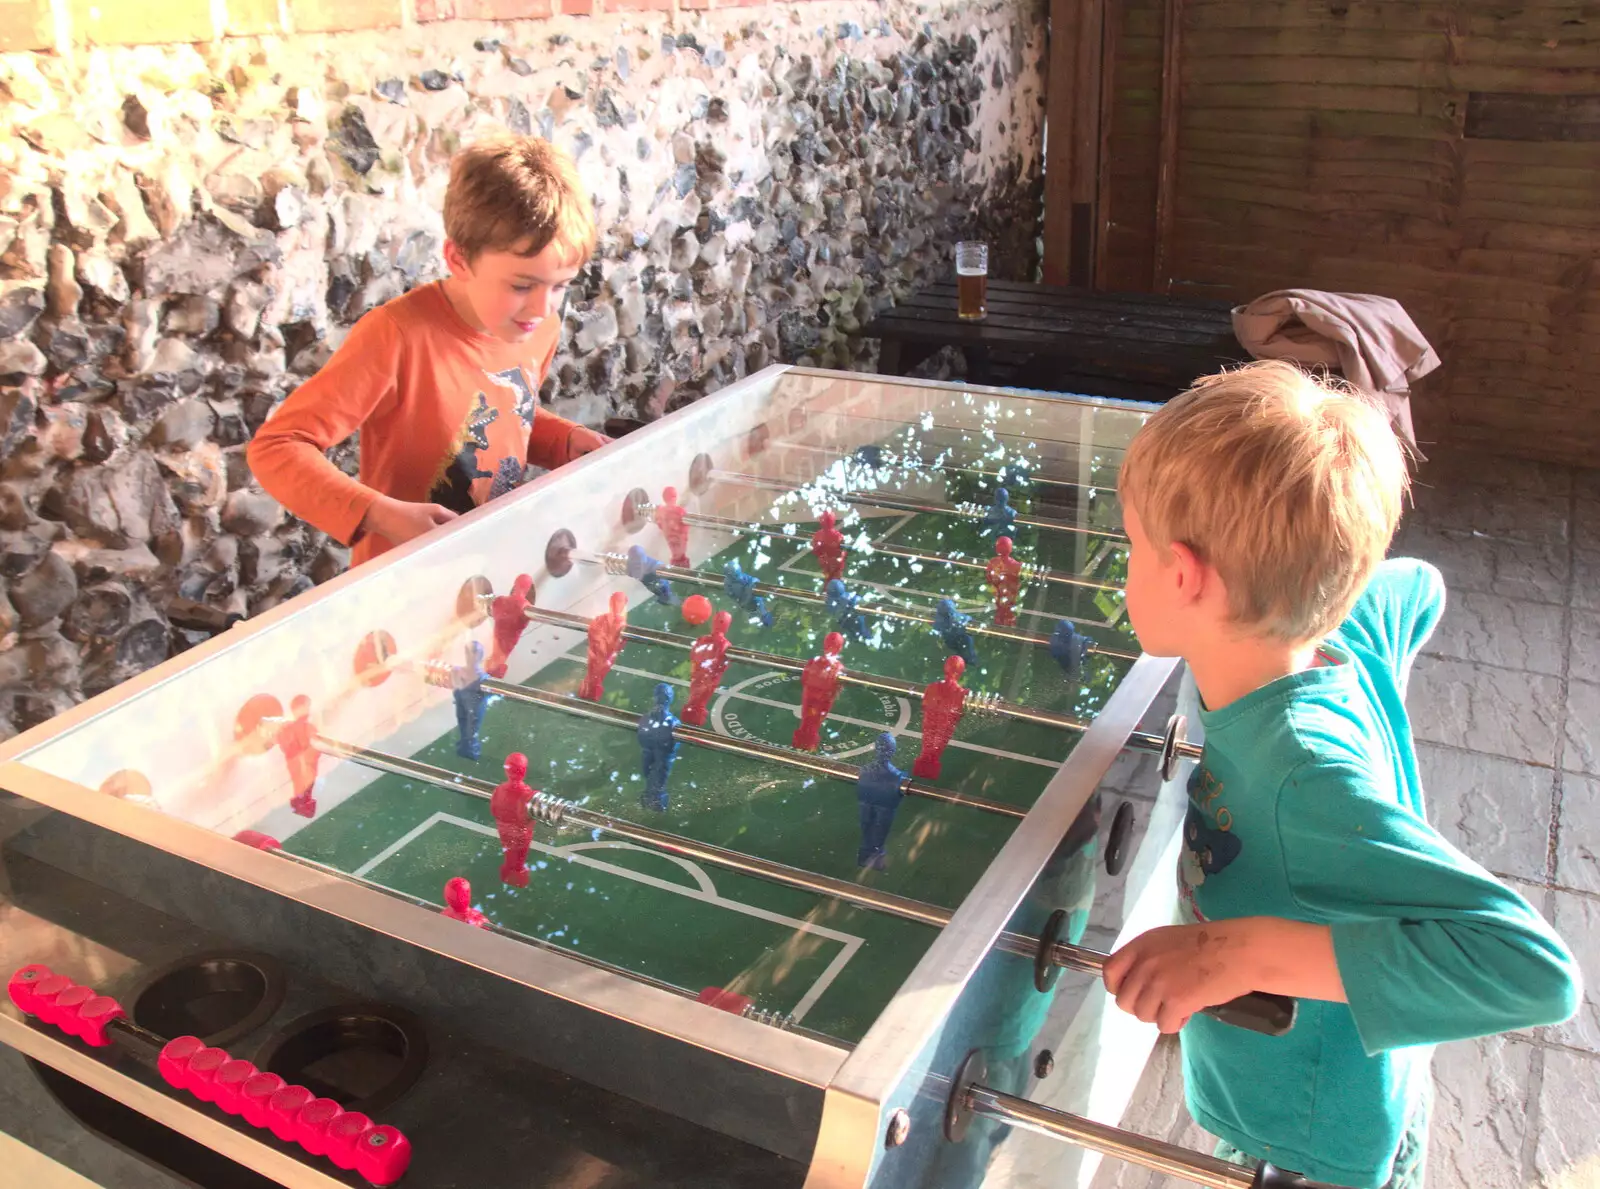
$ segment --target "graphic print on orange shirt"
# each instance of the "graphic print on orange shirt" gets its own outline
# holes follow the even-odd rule
[[[521,366],[483,375],[489,384],[475,395],[453,443],[451,454],[442,461],[428,499],[462,514],[521,485],[528,471],[526,457],[530,431],[537,408],[537,395]]]

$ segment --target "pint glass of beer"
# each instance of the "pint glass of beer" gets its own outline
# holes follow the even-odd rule
[[[972,320],[983,319],[986,314],[988,245],[984,242],[963,241],[956,244],[955,251],[958,292],[958,315],[961,319]]]

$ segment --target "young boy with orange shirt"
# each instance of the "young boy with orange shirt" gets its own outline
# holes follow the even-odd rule
[[[295,515],[353,548],[352,564],[359,564],[520,485],[529,465],[552,469],[608,442],[604,435],[540,409],[538,394],[560,340],[564,291],[593,251],[596,237],[592,208],[571,160],[543,139],[505,136],[471,145],[454,157],[444,205],[446,278],[411,291],[363,315],[329,362],[285,401],[259,430],[248,448],[248,462],[261,485]],[[351,479],[330,462],[324,452],[360,431],[359,479]]]
[[[1445,593],[1438,572],[1420,560],[1385,559],[1407,486],[1405,456],[1381,412],[1359,397],[1274,360],[1204,379],[1149,418],[1125,456],[1118,482],[1130,544],[1126,589],[1127,615],[1147,653],[1185,658],[1200,696],[1205,750],[1191,777],[1178,882],[1182,923],[1140,934],[1105,962],[1104,981],[1122,1008],[1181,1037],[1188,1110],[1221,1141],[1217,1154],[1236,1163],[1266,1162],[1327,1184],[1422,1189],[1434,1045],[1564,1020],[1581,1001],[1573,956],[1526,901],[1440,837],[1428,824],[1404,697],[1411,665],[1442,613]],[[1296,997],[1299,1017],[1287,1035],[1271,1037],[1222,1024],[1199,1010],[1253,990]]]

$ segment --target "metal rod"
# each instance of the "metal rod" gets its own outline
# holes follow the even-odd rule
[[[657,830],[568,802],[561,802],[561,819],[670,853],[804,891],[828,896],[918,923],[942,929],[952,917],[951,911],[942,907]],[[318,736],[315,744],[325,752],[387,772],[489,800],[494,788],[489,782],[392,755]],[[1027,952],[1032,953],[1037,944],[1021,939],[1031,947]]]
[[[846,490],[827,493],[839,502],[861,507],[981,519],[986,511],[982,506],[966,504],[937,504],[905,499],[888,493]],[[1085,527],[1054,519],[1014,513],[1012,519],[1017,524],[1109,540],[1126,545],[1128,538],[1120,532]],[[720,481],[787,494],[802,494],[801,489],[764,477],[717,469],[711,475]]]
[[[936,928],[946,927],[954,915],[950,909],[657,830],[569,802],[536,794],[532,810],[534,817],[547,812],[555,820],[568,821],[673,854],[799,890],[830,897],[864,908]],[[491,799],[494,786],[484,780],[318,735],[312,741],[320,751],[379,770],[485,800]],[[1057,965],[1097,972],[1105,959],[1103,954],[1058,942],[1051,954]],[[1004,930],[997,938],[997,948],[1032,959],[1039,949],[1038,939]]]
[[[1081,732],[1088,730],[1089,722],[1056,712],[1028,707],[996,697],[973,695],[969,692],[968,708],[980,713],[991,713],[1002,717]],[[842,683],[920,699],[926,688],[904,680],[845,669],[840,678]],[[725,655],[730,659],[794,673],[803,671],[806,661],[730,644]],[[689,651],[695,640],[688,636],[629,625],[622,630],[624,639]],[[525,613],[530,621],[542,622],[586,632],[591,620],[578,614],[530,606]],[[1163,737],[1135,730],[1128,735],[1128,747],[1160,754],[1166,745]],[[1197,745],[1182,741],[1177,744],[1178,755],[1199,759],[1203,749]],[[801,755],[779,748],[781,755]]]
[[[627,976],[632,979],[678,995],[695,998],[695,992],[650,976],[631,971],[603,960],[488,921],[480,928],[535,947],[569,956],[592,967]],[[427,899],[286,850],[280,849],[268,852],[308,868],[349,880],[367,888],[389,895],[430,911],[439,912],[441,906]],[[316,741],[320,749],[345,758],[354,758],[344,745],[319,737]],[[476,795],[476,790],[461,789],[469,795]]]
[[[967,1102],[973,1113],[1001,1120],[1009,1125],[1059,1139],[1213,1189],[1249,1189],[1255,1183],[1255,1171],[1198,1152],[1034,1103],[977,1083],[967,1089]]]
[[[697,992],[657,978],[486,920],[479,928],[541,949],[560,954],[594,968],[606,971],[681,997],[699,1000]],[[427,899],[280,848],[267,852],[305,867],[346,880],[434,912],[440,912],[440,906]],[[381,770],[438,784],[434,774],[453,776],[443,770],[417,764],[427,772],[406,772],[395,766],[376,762],[381,753],[369,752],[359,755],[353,753],[363,750],[318,735],[314,741],[320,750]],[[852,1050],[854,1045],[796,1023],[783,1013],[761,1011],[752,1003],[743,1015],[781,1029]],[[487,799],[478,789],[459,786],[452,779],[447,786],[466,795]]]
[[[1049,647],[1050,636],[1002,626],[969,625],[966,630],[974,634],[1044,647]],[[654,572],[663,577],[712,588],[725,587],[724,577],[709,572],[657,563]],[[773,584],[757,582],[750,587],[755,594],[804,602],[814,605],[825,605],[826,597],[818,592]],[[863,603],[855,608],[863,613],[931,627],[935,622],[933,617],[916,612],[874,603]],[[1137,655],[1090,642],[1088,649],[1089,654],[1130,662],[1138,660]],[[619,576],[626,573],[627,557],[621,554],[603,553],[597,558],[610,572]]]
[[[807,443],[784,441],[776,444],[781,448],[827,455],[834,460],[857,464],[869,470],[895,469],[913,471],[933,471],[975,475],[980,477],[998,479],[1005,477],[1003,472],[996,472],[968,466],[956,466],[936,462],[917,455],[893,452],[879,465]],[[1025,478],[1031,484],[1090,490],[1110,490],[1105,485],[1091,484],[1034,474],[1025,469]]]
[[[930,434],[944,432],[964,439],[975,432],[988,433],[996,437],[1017,438],[1034,444],[1043,443],[1081,448],[1085,443],[1071,440],[1047,438],[1035,434],[1013,433],[991,426],[977,427],[953,427],[918,421],[914,426],[909,426],[903,421],[890,418],[835,409],[808,410],[808,416],[816,414],[859,421],[872,421],[890,424],[905,432],[920,431]],[[1090,444],[1091,448],[1105,452],[1120,454],[1125,453],[1126,447]]]
[[[986,511],[980,504],[937,504],[909,499],[875,489],[866,491],[851,490],[840,493],[839,498],[856,506],[872,506],[901,511],[961,516],[971,519],[982,519]],[[1128,543],[1128,538],[1123,532],[1076,525],[1058,519],[1014,512],[1012,518],[1015,524],[1103,539],[1122,544]]]
[[[732,738],[704,729],[681,723],[673,729],[674,737],[707,749],[769,760],[782,765],[845,781],[854,781],[861,771],[857,766],[825,757],[756,741]],[[534,687],[523,686],[494,679],[483,679],[483,688],[509,700],[551,708],[577,716],[635,729],[639,715],[626,710]],[[937,802],[969,806],[984,812],[1020,820],[1026,816],[1026,810],[1006,803],[960,794],[915,778],[909,778],[900,785],[906,795]]]
[[[856,551],[861,556],[881,554],[935,566],[946,565],[986,572],[986,563],[941,555],[926,554],[873,541],[867,548]],[[728,518],[690,512],[684,516],[686,523],[738,534],[804,542],[798,535],[793,535]],[[1023,563],[1021,578],[1082,589],[1110,592],[1120,592],[1124,589],[1115,583],[1101,582],[1060,571]],[[941,597],[928,592],[907,589],[905,593],[931,598]]]

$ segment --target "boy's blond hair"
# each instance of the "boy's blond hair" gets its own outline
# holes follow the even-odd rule
[[[1152,416],[1128,448],[1118,480],[1121,498],[1134,508],[1146,535],[1159,550],[1181,541],[1218,571],[1228,592],[1231,616],[1238,623],[1272,637],[1298,642],[1322,639],[1343,620],[1388,548],[1399,518],[1408,483],[1405,454],[1386,418],[1376,405],[1343,383],[1315,377],[1284,361],[1268,360],[1204,378]]]
[[[592,254],[597,236],[592,204],[570,157],[548,142],[533,136],[505,136],[487,138],[464,148],[453,157],[443,213],[446,232],[470,261],[483,251],[508,251],[531,257],[556,243],[567,266],[581,264]]]

